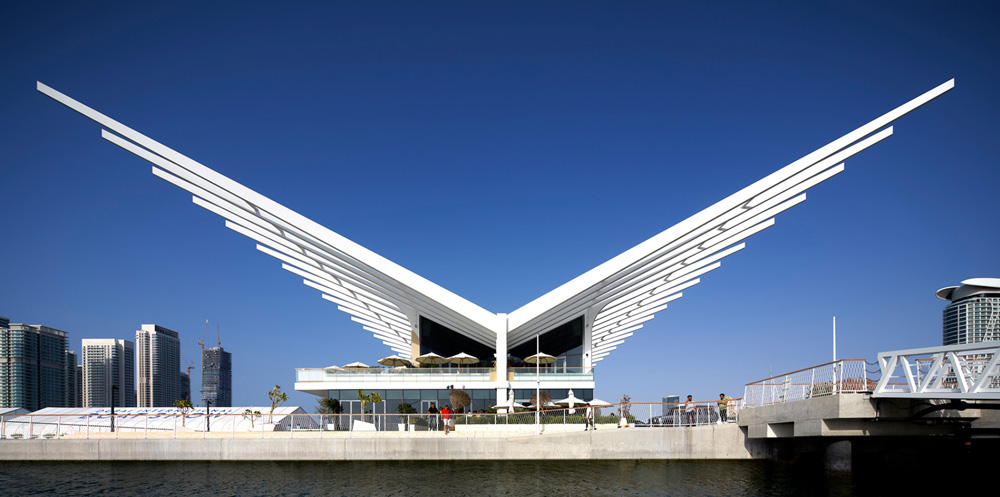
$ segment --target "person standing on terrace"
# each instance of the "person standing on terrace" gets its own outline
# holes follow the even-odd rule
[[[441,412],[443,421],[445,435],[449,434],[450,426],[450,416],[451,412],[450,407],[447,405],[442,408]]]
[[[439,411],[436,407],[436,404],[432,402],[428,410],[428,425],[430,431],[438,431],[438,417]]]

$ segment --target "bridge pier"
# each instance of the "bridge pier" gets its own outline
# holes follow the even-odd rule
[[[940,400],[916,399],[875,399],[866,394],[843,394],[742,409],[739,413],[738,421],[754,458],[767,458],[810,465],[820,465],[832,471],[854,471],[867,466],[905,468],[932,453],[939,457],[951,458],[975,465],[979,459],[970,454],[994,454],[1000,447],[1000,409],[994,404],[972,402],[959,405]]]
[[[851,471],[853,459],[852,442],[849,440],[837,440],[826,445],[824,453],[824,465],[827,470],[836,471]]]

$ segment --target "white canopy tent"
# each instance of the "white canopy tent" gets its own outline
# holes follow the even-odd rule
[[[183,417],[179,409],[173,407],[153,408],[115,408],[115,429],[121,432],[160,432],[189,431],[202,432],[206,430],[206,417],[210,431],[228,432],[265,431],[285,431],[291,429],[319,429],[319,415],[308,415],[301,407],[295,406],[276,407],[272,418],[269,406],[253,407],[210,407],[210,416],[206,416],[204,407],[190,409]],[[51,435],[56,436],[79,432],[111,432],[111,408],[45,408],[27,415],[4,417],[2,429],[4,438],[11,438],[18,434],[22,437]],[[243,415],[248,408],[251,412],[260,411],[260,415],[247,416]]]

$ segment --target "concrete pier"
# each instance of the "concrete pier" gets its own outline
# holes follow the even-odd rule
[[[491,437],[458,433],[401,434],[397,436],[364,436],[359,434],[331,436],[329,432],[310,434],[296,434],[296,438],[117,439],[0,440],[0,460],[41,461],[254,461],[365,460],[556,460],[726,459],[752,459],[743,431],[734,424],[682,428],[611,428],[585,432],[547,433],[542,435],[506,434]]]

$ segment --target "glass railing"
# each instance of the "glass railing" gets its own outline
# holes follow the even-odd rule
[[[356,382],[360,381],[389,382],[428,381],[433,377],[451,380],[480,381],[493,381],[496,370],[492,368],[466,367],[402,368],[374,368],[348,369],[296,368],[296,382]],[[544,367],[537,370],[533,367],[508,368],[508,373],[516,380],[528,380],[539,374],[548,380],[560,380],[593,381],[593,367],[562,367]]]

